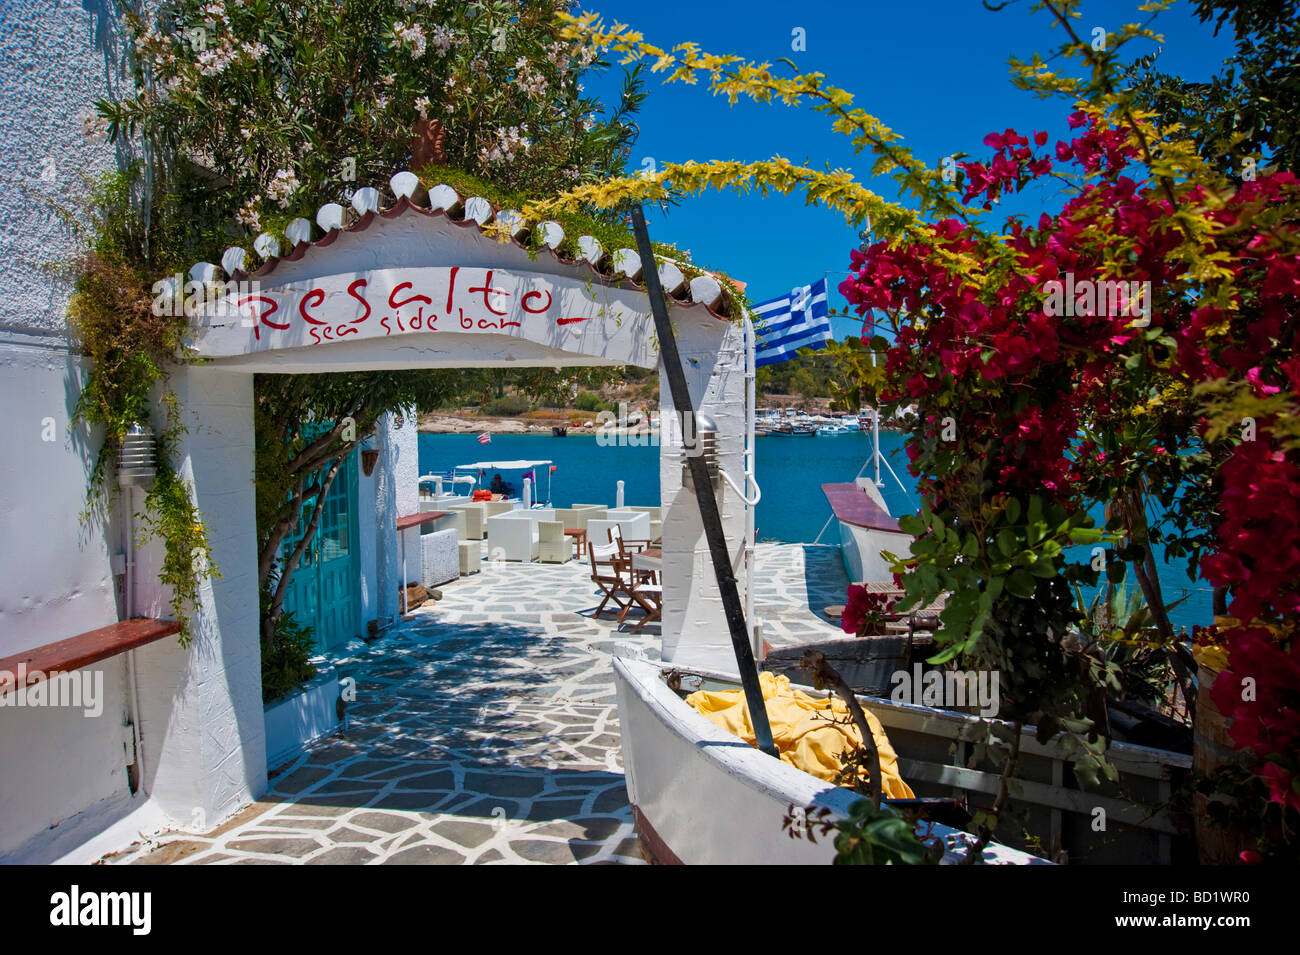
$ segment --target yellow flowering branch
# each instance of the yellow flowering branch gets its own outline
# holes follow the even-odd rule
[[[809,205],[815,204],[841,212],[847,223],[857,228],[869,219],[881,236],[906,236],[932,246],[936,235],[914,210],[888,201],[861,185],[847,170],[824,172],[796,165],[779,155],[770,160],[747,163],[734,160],[713,160],[705,162],[666,163],[655,172],[609,179],[602,182],[581,185],[556,197],[527,203],[521,213],[533,222],[566,211],[617,208],[631,202],[666,199],[678,195],[696,195],[708,189],[746,194],[755,190],[759,195],[803,193]],[[972,259],[940,250],[955,268],[976,271],[980,265]]]
[[[857,153],[869,149],[877,156],[869,175],[890,174],[917,200],[921,217],[936,213],[967,219],[971,211],[958,201],[955,186],[938,170],[931,169],[898,142],[903,137],[861,108],[852,108],[854,96],[846,90],[827,84],[823,73],[799,74],[789,78],[774,76],[770,62],[746,62],[740,56],[703,53],[695,43],[680,43],[669,51],[647,43],[641,34],[618,22],[607,29],[597,13],[585,13],[577,17],[560,12],[564,39],[621,53],[624,64],[650,59],[652,73],[668,73],[663,82],[697,83],[701,75],[706,75],[713,95],[726,95],[733,106],[742,94],[761,104],[778,100],[789,107],[809,100],[815,111],[833,117],[832,129],[850,138]]]

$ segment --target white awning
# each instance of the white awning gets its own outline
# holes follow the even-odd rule
[[[550,460],[531,461],[527,460],[516,460],[514,461],[480,462],[456,466],[453,470],[501,470],[505,471],[524,470],[551,464]]]

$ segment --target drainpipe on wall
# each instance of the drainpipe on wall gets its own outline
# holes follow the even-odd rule
[[[123,607],[126,620],[135,617],[134,587],[135,583],[135,543],[133,527],[134,490],[137,485],[148,487],[154,482],[156,459],[156,447],[153,431],[146,425],[137,422],[129,428],[119,451],[117,475],[123,503],[124,552],[126,560]],[[131,765],[135,767],[135,785],[131,786],[133,794],[145,785],[146,775],[135,649],[126,652],[126,664],[133,759],[128,765],[128,778]]]

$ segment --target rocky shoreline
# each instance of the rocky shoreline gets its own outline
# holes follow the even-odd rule
[[[427,412],[420,415],[418,429],[419,433],[442,434],[537,434],[550,435],[552,427],[566,427],[569,435],[595,435],[601,424],[596,415],[590,412],[557,410],[552,414],[529,416],[496,416],[482,415],[473,408],[460,411]],[[615,433],[639,434],[650,430],[648,423],[641,422],[625,429],[616,429]],[[882,430],[894,430],[897,426],[890,423],[882,423]]]
[[[539,434],[550,435],[553,427],[567,427],[570,434],[594,434],[597,426],[594,414],[580,412],[557,412],[554,416],[538,417],[509,417],[481,415],[476,412],[464,413],[442,411],[421,414],[418,429],[420,433],[444,434],[477,434],[486,432],[493,434]],[[584,419],[575,424],[578,418]]]

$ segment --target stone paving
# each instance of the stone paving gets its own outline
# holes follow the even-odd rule
[[[355,641],[336,654],[339,673],[356,679],[356,700],[348,708],[345,728],[271,774],[269,793],[212,832],[171,832],[105,858],[107,862],[140,864],[581,863],[641,864],[644,858],[633,830],[620,760],[616,699],[609,660],[616,642],[634,642],[656,657],[660,640],[654,623],[636,635],[615,629],[615,617],[590,618],[598,599],[585,564],[485,564],[484,572],[444,585],[442,601],[420,609],[370,643]],[[837,548],[760,544],[757,550],[755,609],[771,647],[786,646],[839,633],[838,626],[820,614],[824,606],[843,602],[844,575]]]

